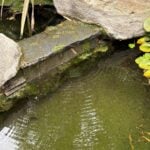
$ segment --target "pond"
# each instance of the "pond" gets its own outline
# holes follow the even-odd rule
[[[145,80],[141,78],[141,74],[134,65],[130,65],[130,59],[124,62],[125,55],[124,52],[117,52],[107,59],[100,60],[97,66],[84,75],[81,75],[78,70],[73,71],[69,74],[71,78],[54,93],[49,95],[44,98],[39,100],[35,98],[34,100],[29,100],[27,104],[23,105],[20,109],[14,110],[1,122],[0,143],[0,149],[3,150],[130,150],[150,150],[150,145],[146,139],[149,139],[150,129],[150,90]]]

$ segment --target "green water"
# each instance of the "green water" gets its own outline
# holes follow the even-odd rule
[[[14,111],[1,123],[0,142],[0,150],[130,150],[131,146],[136,150],[150,150],[150,144],[141,136],[150,137],[146,132],[150,132],[150,91],[145,81],[140,78],[140,73],[136,71],[131,67],[124,63],[121,57],[115,54],[105,61],[99,62],[98,66],[88,73],[86,75],[71,79],[62,86],[56,92],[40,100],[36,99],[28,102],[25,106],[21,107],[18,111]]]

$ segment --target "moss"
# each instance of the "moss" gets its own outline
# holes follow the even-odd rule
[[[28,96],[35,96],[39,94],[40,92],[38,86],[38,85],[30,83],[28,83],[24,88],[21,92],[20,90],[19,98],[25,97]]]
[[[59,52],[61,50],[66,46],[64,45],[56,45],[52,50],[52,52]]]
[[[21,99],[23,99],[29,97],[35,96],[39,94],[39,89],[34,85],[29,83],[24,86],[26,87],[24,87],[13,94],[8,98],[10,102],[11,101],[17,101]]]
[[[78,59],[83,60],[88,59],[92,54],[92,52],[88,52],[90,53],[84,53],[79,56]]]
[[[6,111],[10,109],[13,105],[13,101],[10,101],[7,99],[6,98],[4,95],[0,95],[0,112]]]
[[[90,47],[90,42],[86,41],[83,45],[82,43],[81,49],[82,48],[84,52],[86,52],[90,51],[91,45]]]
[[[60,66],[59,69],[60,71],[64,73],[66,77],[70,78],[75,77],[77,77],[85,73],[86,73],[86,71],[93,67],[96,63],[98,58],[103,56],[108,51],[111,46],[107,43],[104,42],[102,43],[95,48],[93,49],[89,48],[89,50],[85,51],[73,59],[69,62],[65,64]],[[85,46],[85,42],[84,44],[80,47],[84,47]],[[88,43],[87,41],[86,44]]]
[[[109,48],[108,44],[104,43],[103,43],[100,45],[96,48],[95,48],[94,52],[97,52],[95,53],[100,52],[107,52]]]
[[[49,74],[48,74],[44,76],[40,79],[37,79],[33,81],[26,84],[23,88],[19,90],[9,97],[10,101],[17,100],[33,97],[37,97],[36,96],[40,97],[46,95],[50,92],[51,92],[55,91],[58,87],[63,81],[63,77],[62,79],[61,74],[58,73],[53,75]]]
[[[97,46],[96,48],[92,49],[91,50],[91,46],[90,42],[87,41],[81,45],[81,48],[84,48],[85,51],[84,51],[79,55],[67,63],[64,64],[58,67],[58,68],[60,72],[64,72],[65,70],[69,70],[72,66],[77,65],[79,65],[79,63],[84,61],[88,60],[93,57],[95,58],[99,56],[97,55],[101,56],[104,53],[108,51],[111,46],[108,43],[104,42]]]

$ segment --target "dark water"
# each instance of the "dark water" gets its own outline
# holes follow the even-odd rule
[[[37,100],[29,101],[27,105],[9,115],[1,125],[0,140],[0,150],[131,150],[150,150],[150,145],[145,138],[150,138],[150,91],[145,81],[141,79],[139,73],[134,70],[125,63],[124,63],[120,55],[116,54],[105,61],[99,62],[98,68],[96,67],[86,75],[75,78],[70,80],[66,83],[55,93],[39,101]]]

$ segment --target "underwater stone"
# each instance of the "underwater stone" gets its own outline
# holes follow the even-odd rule
[[[75,18],[84,22],[98,24],[96,25],[101,25],[106,31],[110,37],[121,40],[129,39],[131,38],[140,36],[144,34],[143,25],[144,20],[149,16],[150,16],[150,0],[133,0],[135,1],[127,0],[101,0],[103,1],[97,0],[54,0],[54,4],[57,9],[58,13],[62,14],[64,16],[72,18]]]
[[[21,51],[19,45],[11,39],[7,37],[3,34],[0,33],[0,87],[6,82],[10,79],[15,76],[19,68],[19,63],[21,56]]]

